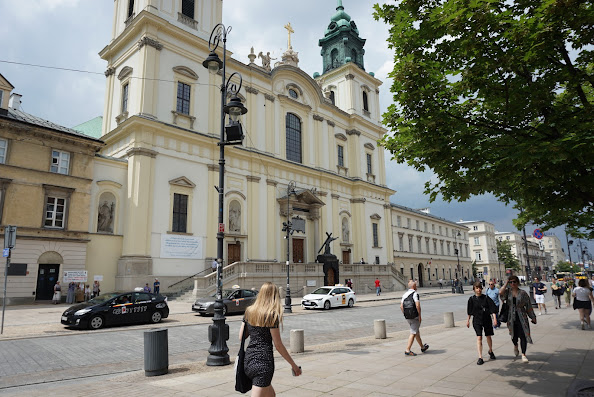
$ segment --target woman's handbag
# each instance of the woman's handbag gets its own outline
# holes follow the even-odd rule
[[[244,361],[245,356],[244,343],[247,336],[247,323],[243,322],[244,329],[242,337],[240,349],[237,357],[235,363],[235,369],[236,379],[235,390],[241,393],[245,393],[252,389],[252,380],[245,374]]]
[[[508,306],[507,301],[503,301],[499,317],[499,321],[503,323],[507,323],[508,321]]]

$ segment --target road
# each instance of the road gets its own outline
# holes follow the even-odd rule
[[[60,381],[142,370],[144,361],[144,325],[131,328],[121,327],[88,333],[72,330],[60,335],[12,340],[0,341],[0,389],[11,390],[18,386]],[[326,311],[307,311],[285,317],[282,337],[288,346],[290,329],[304,329],[306,347],[338,341],[343,341],[373,335],[373,320],[385,318],[388,332],[406,330],[408,326],[398,307],[399,299],[390,301],[358,303],[354,308],[343,308]],[[168,327],[170,365],[205,361],[210,347],[207,337],[208,327],[212,322],[201,318],[200,324]],[[456,321],[466,318],[466,304],[469,294],[453,296],[446,296],[431,300],[422,301],[423,326],[443,324],[443,312],[453,311]],[[237,337],[242,316],[234,315],[227,318],[231,336],[228,345],[231,357],[235,356],[239,346]],[[172,321],[164,320],[162,326],[175,325]]]

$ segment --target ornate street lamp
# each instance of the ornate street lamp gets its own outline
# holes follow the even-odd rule
[[[292,304],[290,288],[290,237],[294,231],[291,220],[290,215],[290,195],[295,193],[295,187],[296,185],[294,181],[290,181],[287,187],[287,222],[283,223],[283,227],[282,231],[286,231],[287,249],[287,258],[286,262],[287,272],[287,284],[285,300],[284,313],[292,313],[292,309],[291,304]]]
[[[219,186],[214,188],[218,191],[218,222],[217,245],[217,289],[214,310],[213,324],[209,326],[208,337],[211,344],[206,362],[207,366],[221,366],[230,364],[228,349],[226,342],[229,337],[229,327],[225,322],[225,318],[223,314],[224,305],[222,299],[222,280],[224,237],[224,222],[223,218],[224,202],[224,171],[225,165],[224,150],[225,146],[241,144],[243,139],[243,133],[239,118],[248,111],[237,96],[242,84],[242,75],[236,72],[231,74],[226,81],[226,46],[227,34],[231,31],[231,27],[227,28],[219,22],[214,28],[210,35],[209,44],[210,53],[203,63],[204,67],[208,69],[211,74],[217,74],[222,67],[221,102],[221,113],[220,140],[218,144],[220,149],[219,168]],[[223,45],[223,61],[217,56],[216,51],[222,39]],[[231,83],[232,79],[236,74],[239,78],[239,84]],[[225,127],[225,119],[227,113],[229,117],[229,124]],[[228,94],[232,95],[229,103],[225,104]]]
[[[458,272],[460,272],[461,270],[459,258],[459,251],[457,241],[457,237],[460,237],[461,235],[460,231],[456,229],[456,233],[454,233],[455,242],[455,246],[454,251],[456,255],[457,259],[457,267],[456,278],[458,278]],[[463,276],[463,272],[462,271],[462,276]]]

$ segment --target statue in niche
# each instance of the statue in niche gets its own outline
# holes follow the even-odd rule
[[[342,232],[343,242],[348,243],[349,241],[349,234],[348,221],[345,219],[343,219],[342,228]]]
[[[229,228],[230,232],[240,232],[241,230],[241,211],[240,207],[236,203],[232,203],[230,207],[229,214]]]
[[[98,211],[98,222],[97,231],[100,232],[113,233],[113,227],[112,225],[114,217],[115,209],[115,203],[109,204],[107,200],[104,200],[102,204],[100,204]]]

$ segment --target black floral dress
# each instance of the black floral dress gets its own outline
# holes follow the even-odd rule
[[[266,387],[270,385],[273,377],[275,368],[274,361],[272,336],[268,327],[261,327],[253,326],[246,322],[245,324],[248,328],[250,340],[248,347],[246,349],[244,365],[245,365],[245,372],[248,377],[252,379],[253,385],[260,387]],[[277,324],[272,328],[279,328]]]

